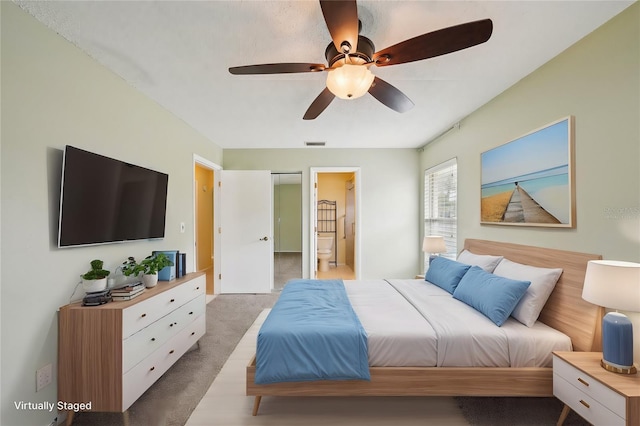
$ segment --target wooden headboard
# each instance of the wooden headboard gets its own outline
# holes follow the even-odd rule
[[[583,253],[500,242],[474,239],[466,239],[463,247],[472,253],[504,256],[511,261],[539,267],[554,268],[562,268],[563,272],[540,315],[539,320],[547,325],[564,333],[570,337],[575,351],[601,351],[601,319],[605,310],[582,299],[582,290],[588,260],[602,260],[601,255]]]

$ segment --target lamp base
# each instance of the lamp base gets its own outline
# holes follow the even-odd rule
[[[624,314],[616,312],[609,312],[602,318],[602,359],[601,363],[602,367],[609,371],[621,374],[636,374],[636,368],[634,367],[633,350],[633,336],[632,323]]]
[[[600,363],[602,367],[603,368],[608,371],[620,374],[629,374],[629,375],[638,373],[636,367],[632,365],[632,366],[628,367],[616,366],[609,364],[603,359],[601,359],[601,363]]]

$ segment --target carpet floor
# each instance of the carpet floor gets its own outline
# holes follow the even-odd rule
[[[470,425],[479,426],[531,426],[556,425],[564,404],[554,397],[520,397],[456,397],[457,404]],[[571,410],[563,426],[591,426],[581,417]]]
[[[284,286],[289,280],[302,277],[302,254],[299,252],[276,252],[274,255],[274,290],[281,291]]]
[[[195,346],[184,355],[151,387],[129,408],[129,426],[183,426],[194,409],[205,394],[218,373],[242,337],[263,309],[272,307],[279,294],[264,294],[252,295],[226,294],[216,296],[206,307],[206,333]],[[76,414],[72,425],[85,426],[115,426],[124,424],[123,414],[117,413],[102,413],[89,412]]]
[[[227,389],[236,389],[241,405],[237,415],[241,417],[238,424],[275,425],[291,424],[293,418],[304,418],[307,426],[318,423],[324,426],[329,423],[351,425],[357,424],[366,408],[373,417],[365,419],[371,424],[383,419],[385,424],[401,426],[417,424],[459,424],[458,418],[470,425],[487,426],[524,426],[555,425],[563,405],[556,398],[381,398],[264,398],[260,416],[251,418],[250,413],[253,399],[243,395],[244,383],[243,367],[248,359],[233,360],[238,366],[238,374],[233,373],[235,383]],[[262,311],[271,307],[278,297],[278,293],[254,295],[218,295],[207,307],[207,332],[200,340],[200,345],[192,348],[144,394],[129,408],[129,426],[183,426],[209,389],[231,354]],[[90,426],[114,426],[124,424],[123,415],[118,413],[78,413],[74,419],[73,425]],[[564,424],[572,426],[585,426],[589,424],[572,411]],[[446,422],[446,415],[433,417],[439,408],[445,406],[454,411],[455,423]],[[232,424],[211,419],[201,424],[215,426],[227,426]],[[406,414],[414,406],[415,415],[410,419]],[[250,344],[254,344],[255,329]],[[332,413],[332,418],[326,418],[327,413]],[[237,409],[230,406],[229,411]]]

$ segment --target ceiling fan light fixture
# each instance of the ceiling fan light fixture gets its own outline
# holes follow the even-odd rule
[[[344,99],[355,99],[360,97],[367,93],[375,77],[366,65],[359,65],[345,64],[337,68],[329,71],[326,83],[328,89],[337,97]]]

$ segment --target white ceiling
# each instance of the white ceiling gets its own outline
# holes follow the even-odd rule
[[[631,1],[358,1],[358,11],[362,26],[361,34],[373,40],[377,51],[409,38],[445,27],[486,18],[493,19],[493,35],[488,42],[462,51],[418,62],[372,69],[373,73],[404,92],[416,105],[403,115],[391,110],[369,95],[353,100],[335,99],[317,119],[305,122],[302,117],[311,103],[325,87],[326,73],[316,73],[258,76],[232,76],[227,69],[232,66],[282,62],[302,62],[325,63],[324,50],[331,41],[318,1],[44,1],[36,2],[15,0],[21,7],[127,81],[131,85],[166,108],[222,148],[303,148],[305,141],[324,141],[327,147],[362,148],[403,148],[423,145],[487,102],[629,6]]]

